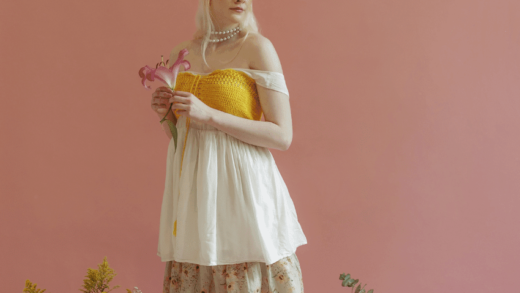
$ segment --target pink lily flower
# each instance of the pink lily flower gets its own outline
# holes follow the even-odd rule
[[[147,89],[151,89],[151,87],[146,85],[146,80],[154,81],[156,78],[173,90],[175,87],[177,75],[179,73],[180,65],[183,65],[185,71],[190,69],[191,65],[187,60],[183,60],[188,53],[188,49],[184,49],[179,52],[178,58],[175,63],[169,68],[164,66],[160,66],[161,63],[164,64],[162,61],[156,65],[156,69],[153,69],[147,65],[143,67],[139,70],[139,75],[142,79],[143,86]]]
[[[162,82],[166,85],[171,89],[174,90],[178,73],[179,73],[180,65],[183,65],[185,71],[190,69],[191,65],[187,60],[184,60],[184,58],[188,53],[188,49],[184,49],[179,52],[178,58],[175,63],[168,69],[163,61],[162,54],[161,57],[161,62],[157,63],[155,70],[146,65],[139,70],[139,75],[142,79],[143,86],[147,89],[151,89],[151,87],[146,85],[146,80],[154,81],[156,78]],[[176,147],[177,149],[177,129],[175,125],[177,120],[175,115],[173,116],[175,121],[173,122],[167,119],[166,118],[171,110],[173,103],[170,103],[169,108],[165,115],[160,121],[161,125],[165,120],[169,126]],[[168,63],[169,59],[165,62]]]

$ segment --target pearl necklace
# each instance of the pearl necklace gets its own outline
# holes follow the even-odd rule
[[[236,27],[236,28],[230,30],[217,32],[218,31],[212,31],[211,34],[215,34],[219,35],[222,34],[231,33],[233,34],[229,35],[226,37],[214,39],[210,39],[209,42],[219,42],[230,39],[232,37],[241,31],[241,29],[240,27]]]

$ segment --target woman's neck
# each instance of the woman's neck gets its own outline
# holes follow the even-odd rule
[[[218,32],[232,30],[238,27],[239,27],[240,24],[238,23],[232,23],[223,25],[215,24],[214,30]]]

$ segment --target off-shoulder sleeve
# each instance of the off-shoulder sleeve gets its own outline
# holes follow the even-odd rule
[[[281,92],[285,94],[289,97],[289,92],[285,80],[284,76],[282,73],[270,71],[265,71],[248,69],[244,69],[240,70],[246,73],[254,79],[258,85],[262,86],[266,88]]]

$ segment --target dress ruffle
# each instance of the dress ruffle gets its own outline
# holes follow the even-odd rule
[[[213,293],[248,292],[261,293],[275,292],[282,293],[304,293],[304,288],[302,274],[297,256],[293,254],[278,261],[270,265],[259,262],[247,262],[230,265],[204,266],[196,264],[171,261],[166,263],[165,268],[163,287],[163,293],[190,293],[194,292]]]

